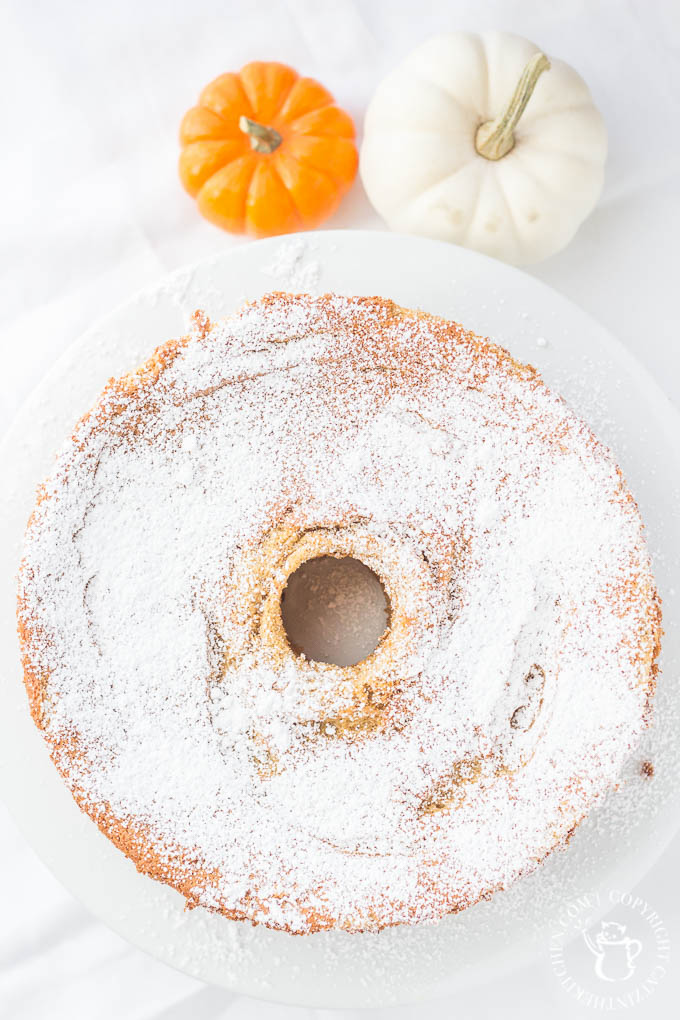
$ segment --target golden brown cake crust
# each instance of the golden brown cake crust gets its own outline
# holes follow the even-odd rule
[[[660,609],[635,502],[608,452],[530,367],[456,324],[376,298],[274,294],[216,325],[197,312],[191,334],[161,346],[138,370],[110,383],[93,409],[80,420],[41,491],[28,526],[19,586],[18,623],[30,710],[79,806],[140,871],[173,887],[192,905],[301,934],[339,927],[353,932],[431,919],[469,906],[531,870],[568,837],[615,777],[649,718],[661,632]],[[389,632],[372,655],[356,666],[340,668],[295,658],[284,634],[279,601],[287,579],[302,562],[319,555],[353,555],[379,573],[392,605]],[[163,645],[136,654],[147,613],[149,627],[168,625],[165,645],[177,635],[177,676],[169,656],[168,702],[187,692],[185,735],[176,702],[165,711],[158,689]],[[573,720],[599,709],[604,736],[579,749]],[[544,806],[531,808],[529,788],[543,781]],[[579,669],[592,685],[573,706]],[[309,783],[312,805],[300,800],[296,784]],[[206,771],[182,783],[193,759]],[[327,806],[343,790],[344,802],[333,817]],[[167,556],[154,544],[160,520]],[[371,767],[379,793],[361,781]],[[177,769],[167,759],[179,746]],[[486,676],[494,697],[482,696]]]

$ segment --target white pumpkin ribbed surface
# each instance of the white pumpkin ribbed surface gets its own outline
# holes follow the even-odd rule
[[[451,241],[518,265],[543,260],[566,245],[594,206],[602,189],[607,143],[606,128],[583,79],[568,65],[551,57],[551,67],[539,79],[515,131],[515,147],[500,159],[492,160],[478,154],[474,141],[479,126],[498,117],[507,105],[526,64],[539,50],[532,42],[514,35],[496,32],[481,34],[457,33],[434,37],[421,45],[378,86],[367,111],[360,173],[370,200],[392,229]]]

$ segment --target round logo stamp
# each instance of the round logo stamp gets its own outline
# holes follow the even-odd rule
[[[642,897],[611,888],[608,893],[591,892],[564,903],[552,921],[549,952],[552,971],[563,989],[581,1005],[603,1011],[614,1011],[628,1009],[649,999],[668,971],[671,949],[669,934],[659,913]],[[602,919],[594,919],[604,912]]]

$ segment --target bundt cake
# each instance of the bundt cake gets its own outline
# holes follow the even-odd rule
[[[660,608],[637,507],[610,452],[532,369],[458,324],[399,307],[387,299],[273,293],[215,324],[197,312],[191,334],[161,346],[140,369],[110,383],[61,450],[29,521],[19,581],[18,621],[31,713],[78,805],[141,871],[175,888],[193,905],[298,934],[336,928],[354,932],[435,919],[462,910],[534,869],[614,784],[649,719],[660,634]],[[303,563],[324,557],[352,557],[378,575],[388,603],[387,627],[373,652],[344,666],[307,657],[289,641],[280,604],[289,579]]]

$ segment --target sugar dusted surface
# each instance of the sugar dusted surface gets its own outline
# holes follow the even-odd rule
[[[81,804],[143,869],[176,885],[192,902],[299,932],[335,925],[353,929],[435,918],[511,883],[559,843],[615,779],[644,726],[658,626],[653,584],[637,511],[609,454],[535,375],[452,324],[402,314],[389,302],[331,297],[318,301],[273,295],[224,323],[195,335],[147,373],[110,388],[64,450],[29,527],[20,594],[28,682],[55,759]],[[322,525],[360,526],[427,578],[409,657],[393,663],[395,689],[408,677],[384,729],[365,739],[308,742],[299,723],[322,713],[291,658],[268,666],[247,643],[247,627],[221,605],[222,583],[242,549],[255,546],[284,516],[302,531]],[[457,765],[460,793],[440,811],[423,812],[423,801]],[[216,677],[215,626],[220,647],[241,647],[238,672],[227,686]],[[253,737],[264,737],[281,767],[264,778],[258,770]],[[534,663],[546,674],[538,698],[527,678]]]

